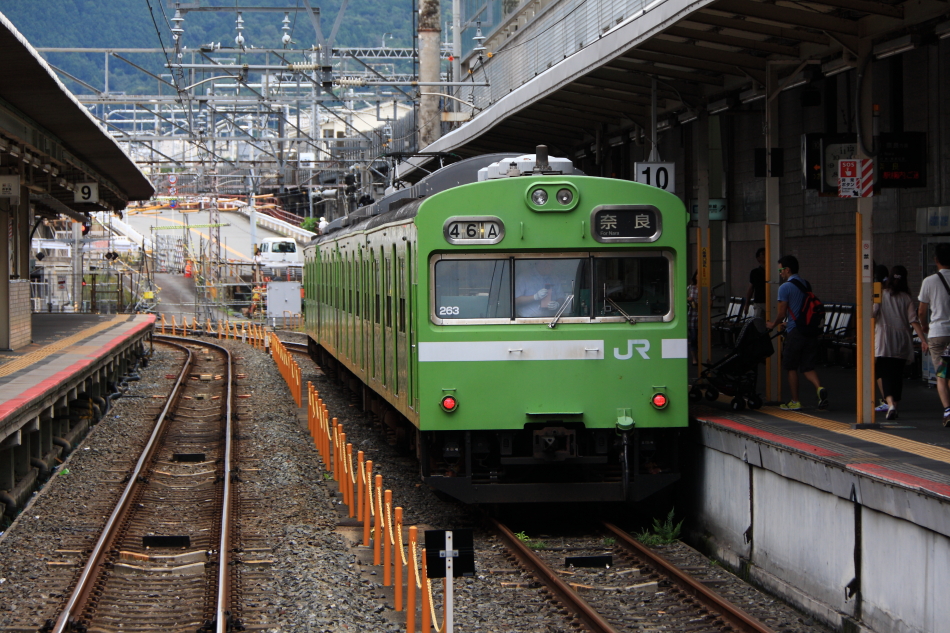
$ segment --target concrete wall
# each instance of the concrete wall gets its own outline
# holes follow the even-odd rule
[[[29,280],[9,280],[9,297],[10,349],[16,349],[32,343],[30,288]]]
[[[694,514],[698,521],[691,534],[701,547],[750,579],[838,630],[912,633],[944,630],[950,619],[950,601],[946,600],[946,589],[950,584],[950,499],[895,485],[849,470],[846,465],[779,447],[703,423],[700,455],[697,465]]]

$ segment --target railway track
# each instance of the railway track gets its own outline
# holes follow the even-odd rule
[[[142,453],[128,477],[128,482],[96,542],[58,618],[41,629],[57,633],[68,631],[226,631],[230,623],[232,527],[232,386],[234,379],[230,351],[214,344],[155,337],[163,342],[181,348],[188,356]]]
[[[750,633],[772,633],[772,630],[661,556],[643,546],[624,531],[609,523],[603,524],[604,534],[598,537],[566,537],[557,539],[557,545],[528,539],[514,533],[500,522],[493,520],[494,531],[519,564],[531,571],[578,626],[594,633],[610,633],[637,628],[657,626],[667,630],[704,632],[723,631]]]

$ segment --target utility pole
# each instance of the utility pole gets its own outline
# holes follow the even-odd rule
[[[441,17],[439,0],[420,0],[419,9],[419,24],[418,29],[419,43],[420,82],[438,82],[440,78],[440,45]],[[441,126],[441,117],[439,109],[439,96],[435,94],[421,95],[418,123],[420,149],[427,147],[440,138]]]

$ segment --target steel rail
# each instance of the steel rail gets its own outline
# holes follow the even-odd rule
[[[55,622],[52,633],[64,633],[71,629],[74,610],[85,602],[93,588],[91,581],[104,562],[104,558],[120,524],[120,520],[127,514],[133,491],[139,483],[138,479],[145,465],[149,463],[157,446],[159,437],[165,425],[166,416],[180,395],[183,381],[194,362],[194,353],[183,346],[177,345],[189,355],[167,399],[166,404],[157,420],[152,433],[135,466],[127,484],[114,509],[106,523],[98,540],[92,551],[72,593],[66,605]]]
[[[499,537],[504,541],[506,546],[518,557],[520,561],[530,568],[536,575],[561,602],[566,607],[572,611],[593,633],[617,633],[617,630],[613,627],[566,583],[558,577],[554,571],[525,545],[503,524],[492,518],[491,520]]]
[[[231,551],[231,514],[232,440],[234,435],[232,426],[233,382],[233,366],[230,350],[215,344],[207,344],[225,352],[227,363],[226,408],[225,452],[223,469],[224,485],[218,560],[219,564],[215,623],[216,627],[216,633],[226,633],[228,629],[228,607],[231,601],[230,570],[230,562],[227,558]]]
[[[608,522],[602,524],[618,539],[618,543],[633,554],[656,568],[658,572],[666,576],[681,589],[717,613],[737,630],[746,633],[773,633],[775,632],[764,624],[678,568],[664,557],[654,552],[637,541],[623,530]]]

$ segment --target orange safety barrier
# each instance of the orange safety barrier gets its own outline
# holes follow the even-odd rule
[[[408,527],[408,543],[404,542],[403,507],[394,507],[392,490],[384,490],[382,474],[374,473],[374,463],[361,451],[357,452],[354,463],[353,443],[348,441],[343,424],[333,417],[311,381],[307,381],[306,389],[307,425],[325,469],[338,484],[343,503],[348,506],[348,516],[356,516],[363,528],[362,547],[373,547],[373,565],[382,565],[383,586],[394,586],[394,610],[406,612],[406,631],[416,633],[417,608],[421,610],[421,630],[430,633],[434,624],[436,633],[443,629],[438,625],[431,583],[426,577],[425,549],[418,551],[418,527]],[[300,367],[274,333],[264,334],[261,327],[251,324],[252,334],[270,343],[271,353],[282,375],[292,389],[300,383]]]
[[[172,315],[171,330],[171,332],[172,336],[176,336],[176,319],[174,315]]]
[[[162,313],[161,317],[161,332],[163,336],[165,333],[166,321],[164,313]]]

